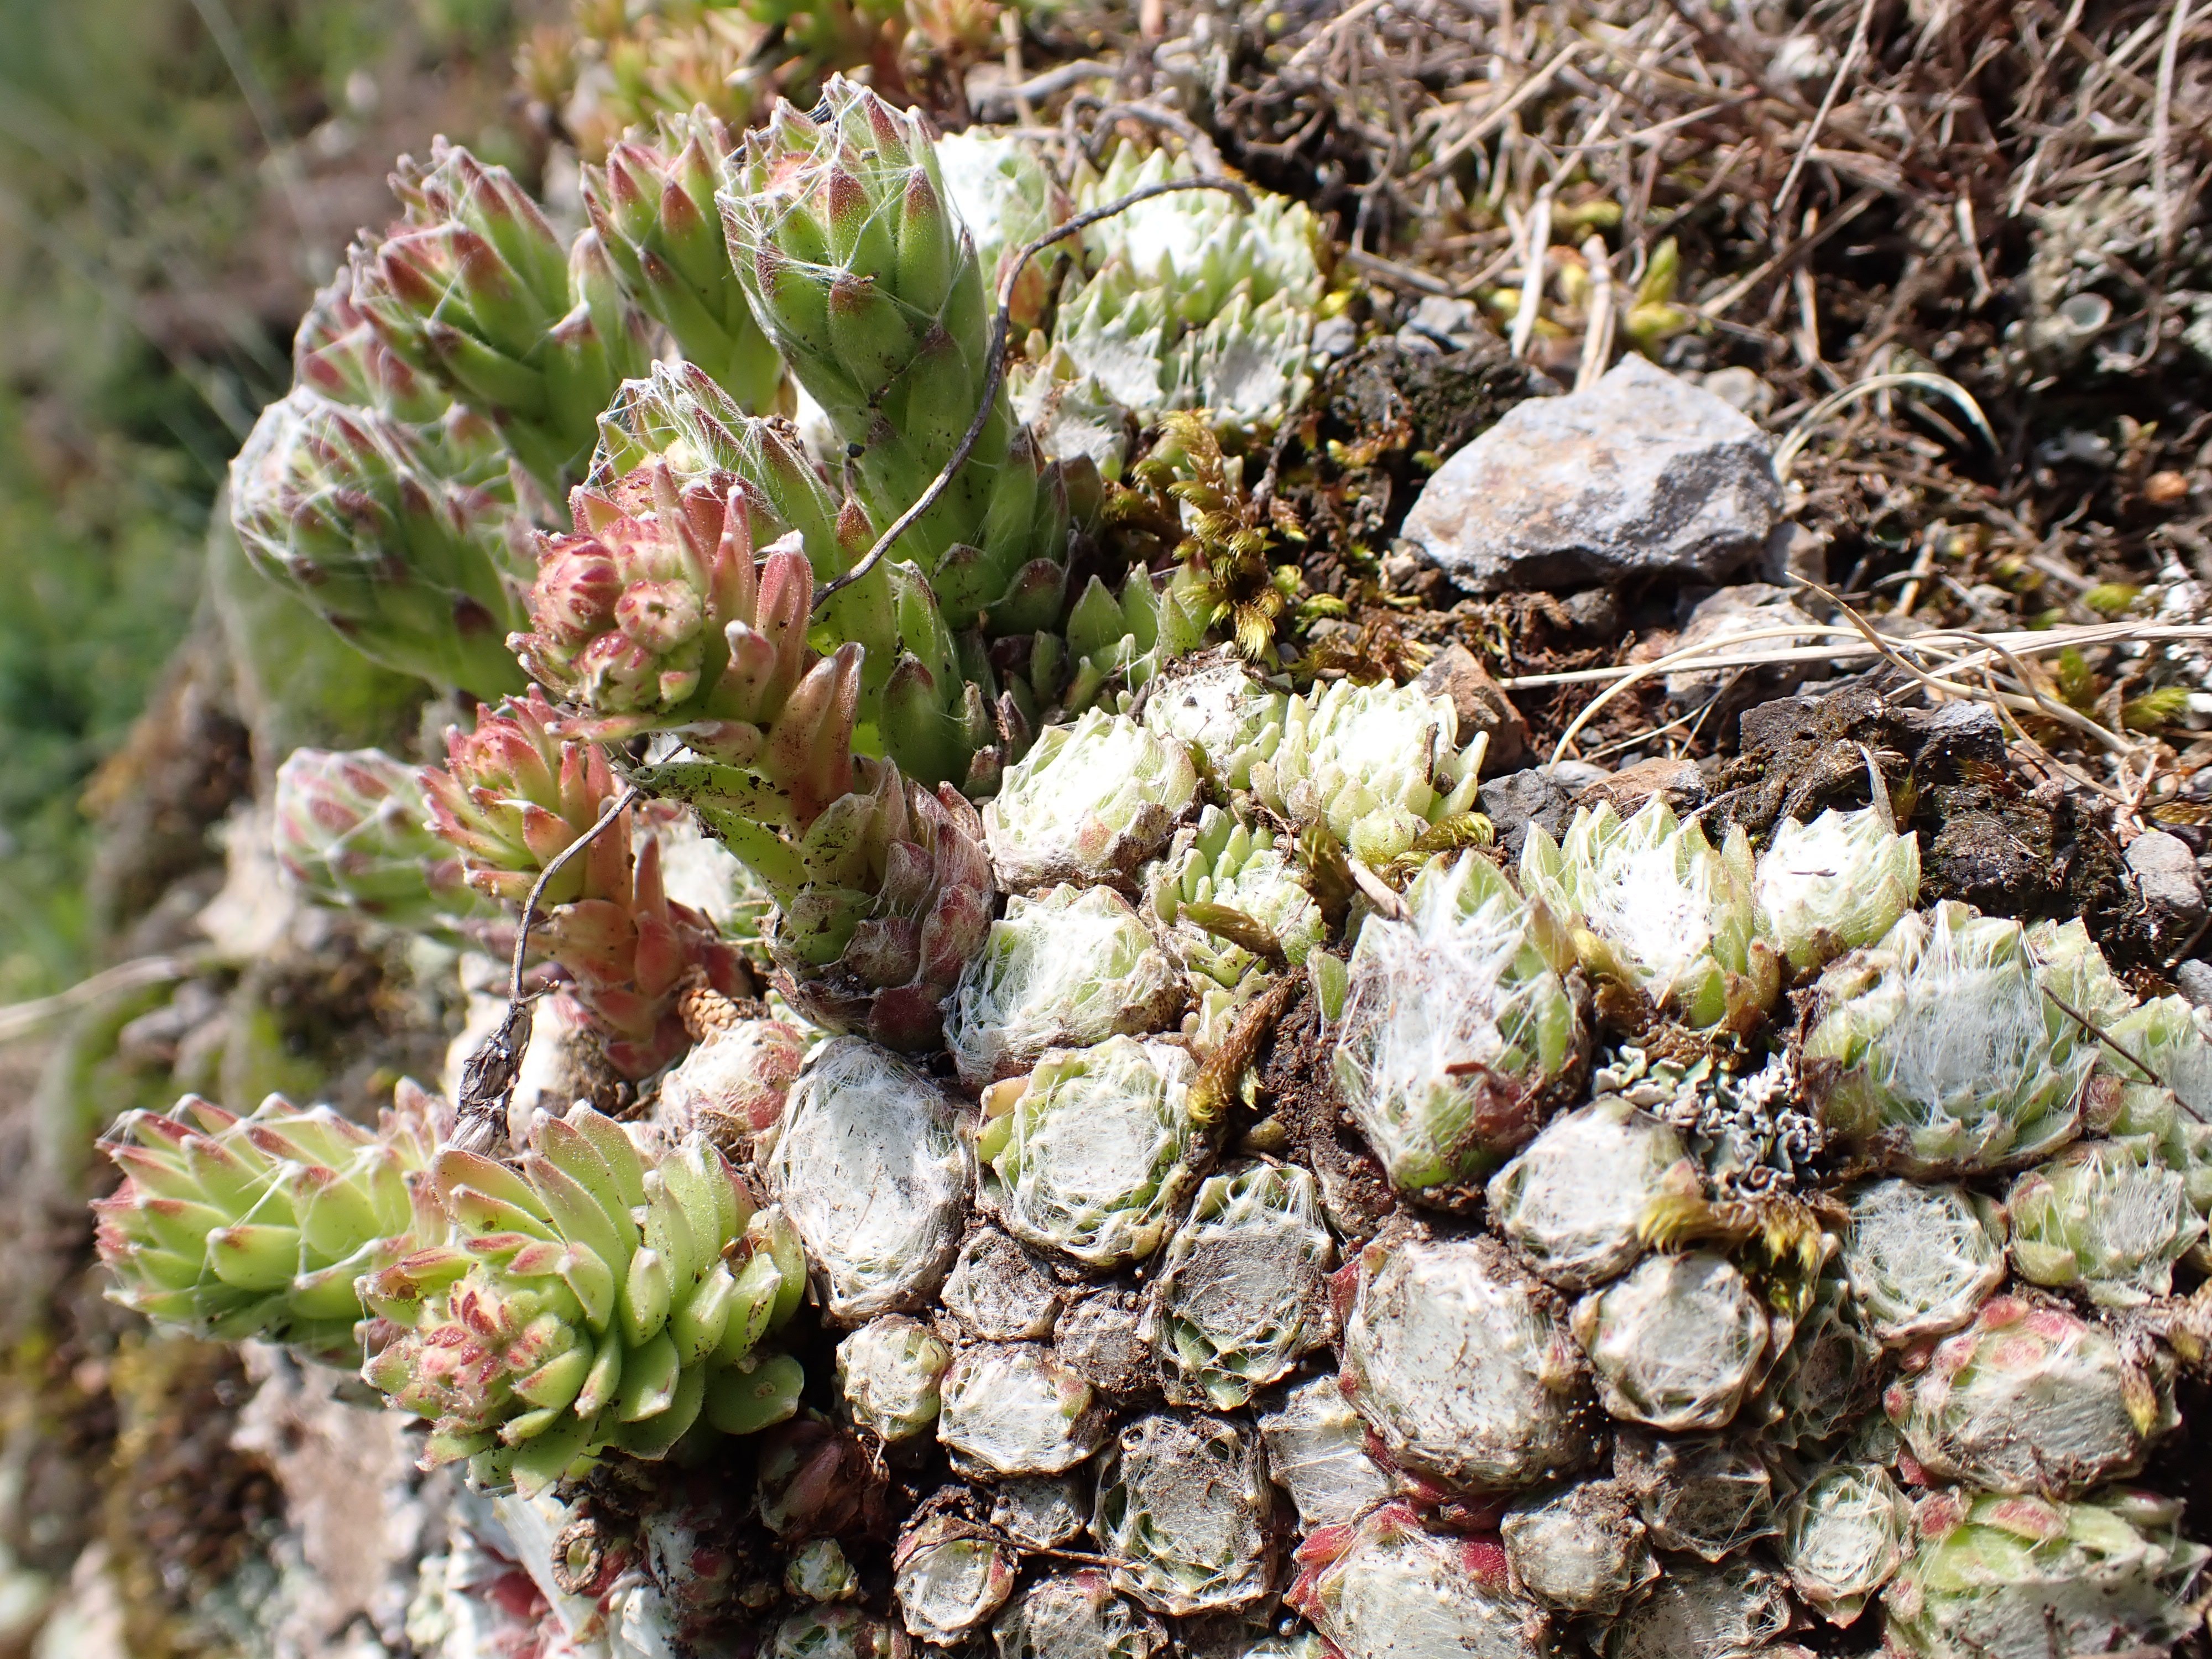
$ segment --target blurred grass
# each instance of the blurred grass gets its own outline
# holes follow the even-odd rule
[[[391,82],[395,51],[430,61],[475,53],[504,82],[506,0],[0,0],[0,1002],[40,994],[71,981],[93,963],[83,884],[93,830],[79,803],[84,781],[123,738],[198,605],[203,532],[226,464],[258,409],[289,380],[288,334],[301,302],[343,252],[329,228],[307,222],[299,141],[375,101],[376,76]],[[364,142],[359,166],[380,178],[391,153]]]

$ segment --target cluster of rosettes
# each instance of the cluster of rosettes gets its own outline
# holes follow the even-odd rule
[[[1496,1659],[1736,1659],[1880,1612],[1888,1650],[1927,1659],[2029,1659],[2159,1646],[2186,1631],[2203,1562],[2171,1502],[2129,1488],[2174,1425],[2175,1273],[2203,1273],[2212,1177],[2212,1032],[2178,999],[2138,1003],[2082,929],[1917,905],[1918,852],[1881,803],[1750,837],[1668,810],[1588,806],[1504,860],[1476,807],[1486,740],[1462,743],[1452,702],[1396,684],[1265,685],[1226,658],[1181,664],[1224,600],[1145,570],[1071,592],[1069,520],[1144,419],[1200,404],[1248,438],[1296,406],[1323,280],[1304,208],[1182,191],[1099,224],[1012,290],[1030,337],[1015,398],[997,394],[951,483],[868,573],[856,566],[969,432],[987,376],[988,274],[1067,211],[1031,155],[1008,140],[938,146],[921,117],[842,80],[737,141],[702,114],[612,148],[586,183],[592,229],[568,244],[507,175],[447,146],[396,179],[406,210],[302,329],[300,389],[267,415],[236,470],[234,514],[256,558],[371,653],[487,699],[441,767],[413,776],[383,756],[312,757],[287,768],[278,845],[303,884],[374,917],[448,930],[535,895],[539,948],[640,1109],[536,1117],[507,1162],[447,1146],[419,1099],[376,1137],[319,1110],[134,1118],[100,1240],[125,1300],[173,1323],[355,1357],[397,1404],[431,1419],[429,1457],[538,1495],[611,1454],[681,1462],[756,1432],[744,1525],[782,1568],[729,1608],[771,1659],[856,1659],[990,1641],[1001,1659],[1302,1659],[1464,1652]],[[733,890],[693,906],[665,878],[687,807],[775,904],[750,952],[786,1006],[752,1002]],[[1190,167],[1124,149],[1077,196],[1091,204]],[[787,373],[809,397],[820,469],[787,422]],[[617,811],[611,741],[655,807]],[[649,318],[684,354],[642,380]]]
[[[1517,883],[1455,819],[1464,775],[1449,714],[1387,686],[1293,697],[1210,668],[1157,684],[1139,718],[1099,711],[1046,733],[982,813],[982,841],[1005,902],[945,1000],[945,1038],[960,1086],[857,1036],[817,1047],[757,1147],[760,1182],[793,1219],[838,1343],[838,1423],[905,1468],[942,1455],[954,1477],[896,1546],[892,1613],[915,1639],[948,1644],[988,1632],[1003,1656],[1156,1650],[1200,1627],[1240,1656],[1296,1648],[1267,1622],[1286,1606],[1337,1652],[1381,1656],[1416,1630],[1477,1651],[1539,1656],[1580,1638],[1609,1656],[1769,1652],[1808,1620],[1849,1627],[1879,1604],[1899,1651],[1967,1659],[1981,1631],[2050,1619],[2077,1642],[2169,1639],[2203,1555],[2124,1481],[2174,1424],[2170,1358],[2007,1281],[2148,1305],[2202,1237],[2203,1140],[2167,1079],[2197,1079],[2205,1037],[2179,1005],[2136,1009],[2080,930],[1911,909],[1917,860],[1873,809],[1786,829],[1759,857],[1739,833],[1717,848],[1657,805],[1625,823],[1601,808],[1525,854]],[[1315,1000],[1337,1102],[1401,1209],[1379,1231],[1331,1123],[1315,1128],[1208,1073],[1299,996]],[[1954,1557],[1990,1559],[1988,1526],[2032,1514],[2034,1527],[2102,1541],[2096,1607],[2057,1594],[2051,1574],[1949,1573]],[[1924,1022],[1937,1007],[1970,1052],[2006,1055],[2003,1073],[1929,1099]],[[835,1597],[785,1617],[777,1646],[889,1644],[864,1608]],[[2047,989],[2110,1028],[2158,1080],[2104,1066],[2070,1021],[2023,1018]],[[1649,1021],[1649,1035],[1607,1051],[1579,1106],[1605,986]],[[1788,979],[1807,994],[1802,1053],[1778,1047],[1770,1018]],[[1790,1278],[1762,1225],[1808,1216],[1813,1234]],[[1945,957],[1922,942],[1965,931],[1990,942]],[[1069,1547],[1097,1551],[1097,1568],[1055,1565]],[[1844,1157],[1876,1172],[1832,1189]]]

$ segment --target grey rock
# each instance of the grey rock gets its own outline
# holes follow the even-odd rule
[[[1631,355],[1590,388],[1559,398],[1524,401],[1447,461],[1428,482],[1406,520],[1405,534],[1428,560],[1470,592],[1572,587],[1662,575],[1717,582],[1759,556],[1780,511],[1767,441],[1758,427],[1717,397]]]
[[[1562,604],[1572,625],[1580,632],[1612,636],[1620,632],[1625,618],[1620,594],[1611,587],[1601,586],[1584,589],[1567,596]]]
[[[1485,771],[1503,771],[1521,767],[1528,753],[1528,730],[1524,718],[1471,651],[1456,642],[1444,648],[1425,668],[1418,681],[1419,689],[1427,696],[1449,696],[1457,716],[1459,741],[1464,745],[1478,731],[1488,733],[1489,740],[1483,763]]]
[[[1802,628],[1804,631],[1746,641],[1741,649],[1747,652],[1773,650],[1817,642],[1813,619],[1798,608],[1785,588],[1757,581],[1722,588],[1695,605],[1672,647],[1674,652],[1698,646],[1725,652],[1724,641],[1736,636]],[[1668,699],[1679,708],[1697,707],[1729,690],[1740,699],[1747,690],[1777,695],[1803,681],[1819,663],[1795,663],[1744,668],[1686,669],[1667,675],[1664,684]]]
[[[1399,331],[1399,344],[1409,349],[1455,352],[1469,349],[1490,333],[1473,301],[1432,295],[1423,298],[1413,308],[1407,325]]]
[[[2183,996],[2198,1007],[2212,1006],[2212,963],[2202,960],[2191,959],[2181,963],[2173,972],[2174,982]]]
[[[2166,831],[2154,830],[2136,837],[2124,851],[2123,858],[2151,915],[2154,934],[2162,936],[2193,927],[2205,915],[2205,896],[2195,856],[2185,842]]]
[[[1563,832],[1571,812],[1571,801],[1581,785],[1542,768],[1533,768],[1483,781],[1478,788],[1478,808],[1491,822],[1501,845],[1517,860],[1531,823],[1540,825],[1556,840]]]
[[[1759,573],[1763,580],[1794,589],[1793,577],[1826,585],[1827,581],[1827,539],[1795,520],[1784,520],[1774,526],[1762,554]]]
[[[1311,340],[1311,348],[1316,354],[1334,360],[1346,356],[1358,347],[1358,326],[1351,319],[1340,316],[1324,319],[1315,326]]]

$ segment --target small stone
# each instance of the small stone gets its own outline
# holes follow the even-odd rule
[[[2163,470],[2151,474],[2143,481],[2142,495],[2148,504],[2162,507],[2176,506],[2185,501],[2191,492],[2188,475],[2174,470]]]
[[[1813,620],[1794,604],[1785,588],[1752,581],[1723,588],[1697,603],[1674,644],[1676,651],[1700,646],[1722,655],[1774,651],[1815,642]],[[1745,701],[1744,691],[1780,692],[1803,680],[1816,664],[1775,664],[1756,669],[1686,667],[1665,677],[1667,699],[1678,707],[1696,707],[1727,692],[1734,702]],[[1747,639],[1733,651],[1724,641],[1752,634],[1767,636]],[[1777,635],[1775,629],[1805,629]]]
[[[1702,805],[1707,795],[1706,781],[1696,762],[1685,758],[1656,757],[1624,768],[1586,788],[1575,797],[1575,805],[1595,808],[1601,802],[1610,803],[1623,822],[1634,817],[1654,797],[1663,799],[1670,809],[1680,814]]]
[[[1478,806],[1492,823],[1500,845],[1517,860],[1530,824],[1538,824],[1556,841],[1564,834],[1575,791],[1544,768],[1532,768],[1483,781],[1478,790]]]
[[[2192,959],[2180,963],[2174,972],[2174,982],[2183,996],[2197,1007],[2212,1006],[2212,963]]]
[[[1762,420],[1773,410],[1774,389],[1749,368],[1733,366],[1709,371],[1703,375],[1701,383],[1705,389],[1752,420]]]
[[[1461,742],[1468,742],[1478,730],[1490,734],[1483,764],[1485,771],[1506,771],[1522,765],[1528,753],[1528,730],[1524,718],[1474,653],[1462,644],[1448,646],[1427,665],[1416,684],[1425,696],[1449,697],[1456,713]]]
[[[2205,896],[2193,853],[2182,839],[2164,830],[2152,830],[2136,837],[2125,848],[2122,856],[2151,915],[2154,934],[2168,934],[2194,927],[2205,914]]]
[[[1419,349],[1406,337],[1413,336],[1423,344],[1450,353],[1469,349],[1489,333],[1476,306],[1470,301],[1431,295],[1422,299],[1413,308],[1406,326],[1400,331],[1399,342],[1402,348]]]
[[[1624,614],[1619,592],[1610,586],[1588,587],[1569,595],[1561,602],[1571,625],[1581,633],[1608,636],[1618,635],[1624,623]]]
[[[1358,342],[1358,327],[1350,318],[1340,316],[1324,319],[1315,326],[1311,338],[1311,348],[1316,355],[1334,360],[1346,356],[1357,348]]]
[[[1589,389],[1518,404],[1493,427],[1449,458],[1426,485],[1406,520],[1405,533],[1428,560],[1471,592],[1571,587],[1666,575],[1717,582],[1755,558],[1764,547],[1781,507],[1766,439],[1755,424],[1721,398],[1632,354]]]

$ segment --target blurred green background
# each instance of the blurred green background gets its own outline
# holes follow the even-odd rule
[[[85,788],[146,704],[198,606],[203,537],[228,461],[262,403],[289,383],[289,335],[312,289],[334,270],[354,230],[391,216],[384,179],[393,155],[444,131],[501,159],[514,149],[509,58],[526,0],[0,0],[0,1004],[64,987],[94,964],[99,949],[85,888],[93,831]]]

